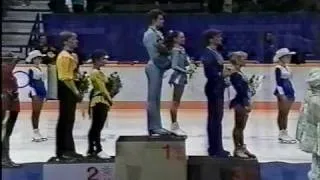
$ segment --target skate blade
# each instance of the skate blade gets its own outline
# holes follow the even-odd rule
[[[283,140],[279,140],[280,143],[283,144],[295,144],[298,142],[295,140],[287,141]]]
[[[243,160],[252,159],[248,156],[245,157],[234,154],[234,156],[232,157],[239,159],[245,159]]]
[[[32,142],[38,142],[36,143],[46,141],[49,139],[45,138],[40,138],[42,139],[32,139]]]

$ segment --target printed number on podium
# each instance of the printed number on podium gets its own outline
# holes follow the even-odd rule
[[[99,180],[99,178],[97,178],[97,176],[99,172],[97,168],[93,167],[89,167],[87,170],[88,174],[89,172],[88,180]]]

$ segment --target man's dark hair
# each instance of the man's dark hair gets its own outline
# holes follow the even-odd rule
[[[153,9],[151,10],[147,13],[149,21],[150,25],[154,19],[155,21],[159,16],[160,15],[164,16],[165,14],[162,10],[158,9]]]
[[[99,61],[101,57],[103,57],[107,56],[107,55],[106,51],[105,51],[101,49],[98,49],[94,51],[91,56],[92,62],[94,62],[94,63]]]
[[[210,39],[214,38],[216,35],[217,37],[217,35],[222,33],[222,31],[215,29],[208,29],[210,30],[206,30],[203,34],[204,45],[206,46],[210,44]]]

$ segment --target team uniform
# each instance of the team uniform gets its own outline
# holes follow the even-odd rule
[[[43,101],[44,100],[46,99],[47,93],[45,86],[44,79],[44,74],[40,68],[34,66],[29,69],[29,74],[28,72],[29,78],[29,88],[30,86],[29,97],[31,98],[36,97]],[[40,133],[39,129],[35,128],[37,129],[34,129],[34,135],[32,141],[37,142],[44,141],[48,139],[44,137],[40,134]]]
[[[235,98],[232,99],[229,106],[230,108],[234,108],[237,106],[241,106],[243,107],[250,106],[250,102],[251,98],[249,86],[248,82],[249,82],[248,78],[244,73],[240,72],[235,72],[230,75],[230,79],[231,83],[234,88],[236,92],[236,94]]]
[[[173,94],[173,101],[176,102],[180,102],[184,91],[185,85],[188,83],[187,68],[190,64],[189,61],[189,57],[186,52],[184,48],[182,47],[178,48],[176,47],[172,49],[171,54],[171,59],[173,72],[170,77],[169,82],[169,84],[175,86]],[[178,122],[174,122],[173,124],[172,122],[171,128],[172,132],[173,132],[180,135],[185,135],[186,133],[182,130],[180,128]]]
[[[46,88],[45,87],[44,78],[44,74],[40,68],[38,67],[31,67],[29,70],[29,83],[30,89],[29,96],[31,97],[36,96],[44,100],[46,98],[47,94]]]
[[[295,93],[292,82],[291,83],[292,74],[289,68],[288,67],[284,67],[280,65],[277,65],[275,68],[276,87],[276,88],[273,94],[277,96],[282,95],[286,96],[287,99],[293,101],[295,100]]]
[[[109,92],[106,87],[106,83],[108,83],[108,78],[101,70],[95,69],[91,72],[90,78],[93,88],[90,94],[90,105],[89,105],[92,110],[92,122],[91,127],[88,134],[88,139],[89,143],[88,154],[90,156],[97,156],[101,158],[109,158],[109,156],[103,152],[101,142],[101,132],[103,128],[107,118],[108,112],[110,108],[112,105],[112,100]],[[104,97],[108,96],[109,98],[107,99]]]
[[[207,128],[209,145],[208,152],[210,156],[223,156],[221,157],[229,156],[229,152],[225,151],[223,147],[222,140],[222,122],[224,110],[224,91],[226,86],[224,77],[223,76],[223,70],[224,68],[223,63],[224,61],[222,56],[217,50],[206,48],[203,53],[201,57],[201,61],[203,62],[204,68],[204,72],[207,79],[207,82],[205,86],[205,93],[207,97],[208,103],[208,119]]]
[[[295,99],[295,91],[292,82],[291,83],[292,74],[289,68],[290,67],[285,66],[285,67],[280,65],[276,65],[275,70],[276,87],[274,91],[274,95],[278,97],[282,95],[285,96],[288,101],[292,101],[292,103]],[[286,130],[281,130],[279,134],[279,141],[283,143],[294,143],[297,141],[296,140],[288,135],[288,131]]]

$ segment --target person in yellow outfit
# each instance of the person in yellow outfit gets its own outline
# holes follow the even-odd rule
[[[89,104],[91,111],[92,123],[88,135],[89,146],[88,151],[88,157],[102,159],[106,159],[111,158],[102,150],[101,141],[101,132],[103,128],[107,118],[108,112],[112,104],[112,98],[105,84],[108,83],[108,77],[101,71],[101,67],[105,65],[108,57],[105,51],[101,50],[96,50],[92,55],[93,66],[93,70],[90,75],[90,79],[93,87],[90,94],[90,104]]]
[[[56,131],[56,157],[48,161],[71,162],[84,159],[82,155],[76,152],[75,145],[72,133],[76,117],[76,107],[77,103],[82,101],[83,95],[76,86],[77,76],[78,61],[77,57],[74,53],[74,49],[78,47],[78,42],[77,34],[72,32],[64,31],[59,34],[61,42],[63,46],[63,50],[58,54],[56,62],[57,69],[58,83],[59,112],[59,116]]]

